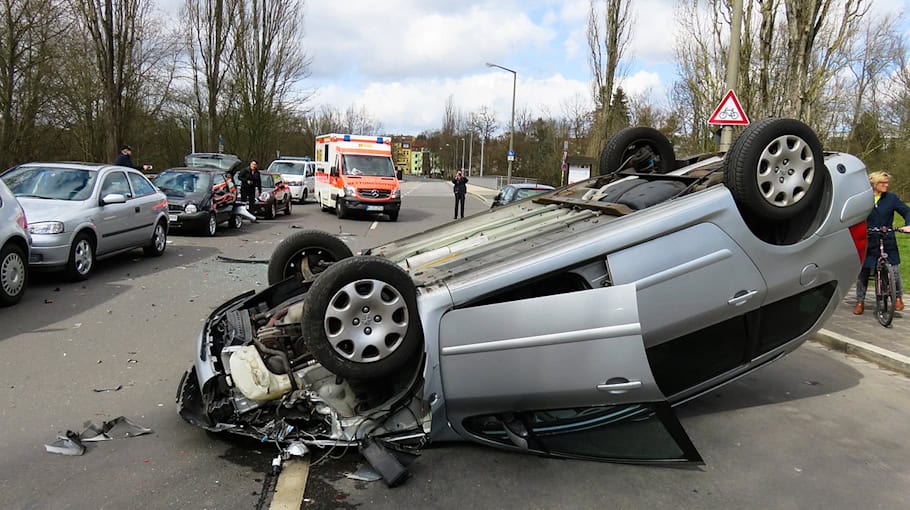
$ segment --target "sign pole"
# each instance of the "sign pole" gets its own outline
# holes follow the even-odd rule
[[[729,51],[728,55],[726,79],[728,90],[735,90],[737,86],[737,81],[739,65],[739,59],[741,44],[741,28],[743,9],[742,0],[733,0],[733,14],[731,22]],[[728,151],[732,142],[732,127],[728,125],[722,128],[719,151],[723,152]]]

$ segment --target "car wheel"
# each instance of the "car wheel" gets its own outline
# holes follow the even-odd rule
[[[672,145],[663,133],[653,128],[647,127],[631,127],[620,130],[607,142],[600,153],[599,166],[600,175],[612,175],[624,169],[631,168],[638,172],[656,173],[661,174],[667,173],[675,169],[676,163],[674,151]]]
[[[399,211],[393,211],[395,212],[391,212],[387,213],[389,217],[390,221],[395,222],[398,220],[399,215]]]
[[[335,210],[337,218],[344,219],[347,215],[346,207],[344,205],[342,200],[336,199],[336,205]]]
[[[17,303],[24,294],[27,282],[28,270],[27,262],[24,251],[18,246],[12,243],[8,243],[0,252],[0,306],[8,306]]]
[[[724,158],[725,182],[742,211],[748,215],[753,215],[760,219],[778,222],[791,219],[801,214],[811,207],[823,189],[823,174],[825,170],[821,144],[817,136],[809,126],[795,119],[776,118],[763,120],[748,126],[736,140]]]
[[[69,279],[78,281],[87,279],[94,268],[95,256],[95,247],[89,235],[85,233],[80,233],[75,238],[71,246],[70,253],[66,266],[66,272]]]
[[[230,222],[231,227],[235,229],[239,229],[242,227],[243,223],[243,217],[239,215],[235,214],[236,215],[232,215]]]
[[[308,192],[306,188],[305,188],[302,193],[301,200],[300,198],[300,203],[302,204],[306,202],[308,198]]]
[[[215,236],[217,231],[217,220],[216,215],[214,211],[209,213],[209,214],[207,223],[203,232],[203,234],[209,237]]]
[[[293,234],[280,243],[271,256],[268,267],[268,279],[269,285],[282,281],[290,277],[300,275],[304,281],[312,281],[320,273],[332,264],[352,256],[350,248],[340,239],[325,232],[314,230],[306,230]]]
[[[303,338],[306,346],[320,364],[338,376],[355,379],[377,379],[394,373],[412,358],[422,342],[422,335],[416,303],[416,289],[409,275],[390,260],[378,257],[358,257],[347,259],[330,266],[312,285],[306,297],[302,323]]]
[[[160,256],[165,252],[167,237],[167,229],[163,221],[159,221],[155,226],[152,237],[149,244],[142,248],[146,256],[153,256],[155,257]]]
[[[293,200],[289,197],[285,208],[284,213],[286,216],[290,216],[292,213],[292,204]]]

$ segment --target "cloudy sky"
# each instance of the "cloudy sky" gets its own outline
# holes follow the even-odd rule
[[[306,87],[313,92],[312,108],[326,103],[343,110],[352,105],[362,106],[391,133],[412,134],[440,128],[445,103],[449,95],[463,112],[471,112],[485,106],[494,110],[500,126],[507,129],[512,99],[512,73],[484,66],[489,61],[517,71],[516,109],[526,109],[535,115],[561,116],[565,103],[580,98],[589,102],[591,77],[585,29],[590,0],[385,0],[380,2],[360,0],[305,0],[303,46],[312,61]],[[621,84],[631,94],[650,94],[657,102],[666,101],[666,91],[675,78],[673,52],[676,24],[673,10],[678,0],[635,0],[632,4],[633,17],[632,42],[625,58],[628,68]],[[872,0],[875,11],[891,15],[909,7],[907,0]],[[175,9],[183,0],[162,0],[165,10]]]

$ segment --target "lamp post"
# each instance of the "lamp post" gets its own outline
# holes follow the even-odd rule
[[[465,140],[462,136],[461,140],[462,150],[462,157],[460,170],[464,171],[465,167],[465,153],[466,145]]]
[[[507,184],[511,184],[512,164],[513,155],[514,127],[515,103],[515,99],[517,76],[517,72],[511,69],[492,63],[487,62],[486,66],[491,67],[495,67],[509,72],[513,74],[513,83],[512,106],[510,128],[510,137],[509,150],[508,165]]]

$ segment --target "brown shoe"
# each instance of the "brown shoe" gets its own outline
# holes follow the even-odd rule
[[[858,302],[855,307],[853,311],[854,316],[855,315],[859,315],[863,314],[864,310],[864,303],[862,302]]]
[[[904,310],[904,306],[901,295],[896,298],[895,305],[895,311],[902,311]]]

